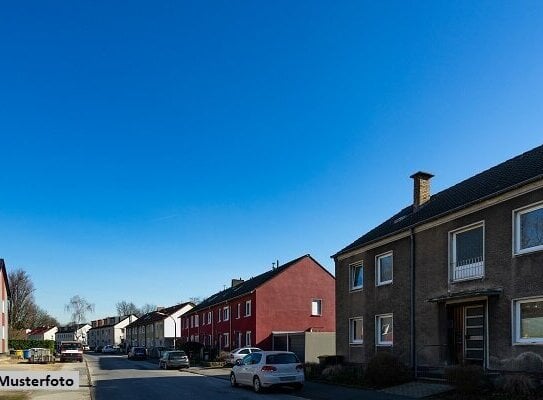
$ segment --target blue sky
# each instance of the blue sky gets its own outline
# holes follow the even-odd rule
[[[422,170],[434,173],[433,193],[543,143],[543,2],[366,2],[276,1],[64,2],[17,2],[3,5],[0,15],[0,145],[1,152],[0,253],[9,269],[24,268],[35,282],[37,303],[65,323],[69,319],[63,308],[73,294],[84,296],[97,307],[92,319],[114,314],[116,302],[123,300],[167,306],[192,297],[206,297],[227,285],[233,277],[249,278],[267,270],[277,258],[282,263],[309,252],[333,273],[331,255],[412,201],[411,173]]]

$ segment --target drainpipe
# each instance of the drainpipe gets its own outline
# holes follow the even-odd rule
[[[416,354],[415,325],[415,280],[416,276],[415,271],[415,241],[414,230],[412,227],[410,230],[410,266],[411,278],[410,293],[411,297],[410,312],[411,354],[411,364],[416,378],[417,371],[416,360]]]

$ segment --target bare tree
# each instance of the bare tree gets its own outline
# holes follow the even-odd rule
[[[120,316],[125,316],[129,315],[134,314],[138,316],[140,315],[140,311],[136,306],[134,303],[123,300],[117,303],[116,302],[116,306],[117,314]]]
[[[202,302],[202,298],[200,297],[191,297],[190,296],[189,301],[197,305],[198,304]]]
[[[89,303],[85,298],[75,295],[69,301],[69,303],[65,306],[65,310],[71,314],[71,319],[74,324],[78,325],[86,321],[86,315],[90,312],[94,312],[94,304]]]
[[[36,307],[33,293],[35,289],[29,275],[23,269],[18,269],[9,273],[8,278],[11,291],[11,306],[9,312],[10,327],[14,329],[21,329],[28,328],[32,319],[35,315]]]
[[[148,303],[139,308],[140,315],[139,316],[155,311],[157,308],[157,306],[152,304],[148,304]]]
[[[58,326],[60,325],[58,321],[58,320],[49,314],[48,312],[41,308],[36,306],[34,321],[31,327],[36,328],[36,327],[49,326],[53,327],[54,326]]]

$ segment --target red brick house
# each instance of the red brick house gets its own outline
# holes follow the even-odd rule
[[[0,310],[1,317],[0,318],[0,353],[4,353],[8,352],[8,330],[9,324],[8,315],[9,305],[9,301],[11,297],[7,273],[4,261],[3,259],[0,259],[1,280],[0,285],[1,286],[0,293],[1,296],[0,301],[1,301]]]
[[[212,295],[190,311],[180,317],[182,337],[184,341],[198,342],[206,346],[226,350],[248,345],[272,350],[272,337],[274,333],[335,332],[335,277],[308,254],[280,266],[247,280],[233,279],[231,287]]]

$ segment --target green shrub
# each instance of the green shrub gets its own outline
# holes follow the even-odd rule
[[[466,395],[470,394],[474,394],[480,391],[485,387],[486,381],[484,371],[482,367],[475,365],[469,365],[463,366],[459,365],[446,368],[445,371],[445,377],[449,383],[453,385],[459,393]]]
[[[376,354],[370,361],[368,364],[365,375],[367,383],[372,386],[380,388],[398,385],[407,382],[411,380],[411,373],[408,367],[404,364],[395,356],[389,353],[382,352]]]
[[[362,367],[363,366],[347,365],[336,364],[325,367],[322,371],[322,377],[328,381],[335,383],[341,384],[354,385],[362,385],[364,378],[364,371]]]
[[[8,341],[8,348],[16,350],[23,350],[33,348],[46,348],[50,349],[51,353],[53,353],[55,349],[55,341],[49,340],[37,340],[17,339],[13,339]]]

